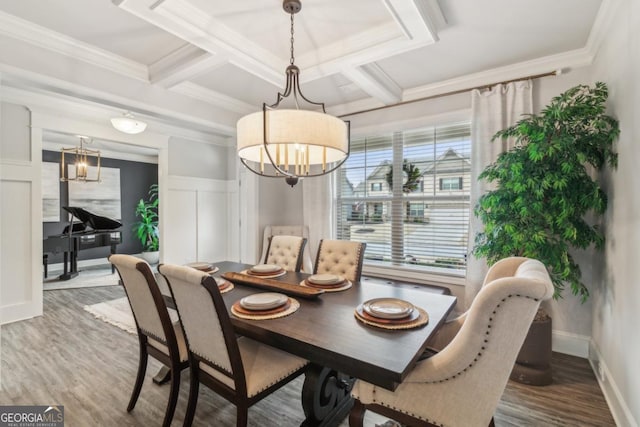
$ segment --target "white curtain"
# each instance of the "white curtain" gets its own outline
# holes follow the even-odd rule
[[[335,232],[335,220],[334,187],[337,171],[333,173],[318,177],[308,178],[302,179],[303,191],[303,218],[304,224],[309,226],[309,239],[307,243],[313,263],[315,262],[318,246],[321,239],[333,239]]]
[[[523,114],[531,114],[533,110],[532,103],[532,82],[529,80],[497,85],[488,90],[473,90],[471,94],[472,98],[472,115],[471,132],[472,144],[471,165],[470,222],[465,297],[466,307],[470,306],[473,299],[481,287],[483,280],[488,268],[484,259],[476,259],[472,254],[476,233],[482,230],[482,222],[473,215],[473,210],[480,196],[491,189],[485,180],[480,181],[476,178],[487,166],[495,161],[500,153],[514,147],[515,141],[511,140],[497,140],[491,143],[491,139],[497,131],[502,130],[516,123],[523,118]]]

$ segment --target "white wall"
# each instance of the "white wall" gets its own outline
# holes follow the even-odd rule
[[[169,174],[173,176],[188,176],[208,179],[227,180],[230,172],[234,170],[233,163],[229,167],[228,160],[229,156],[228,152],[233,151],[229,147],[194,141],[182,138],[171,138],[169,146]]]
[[[164,220],[161,238],[162,262],[181,264],[198,261],[210,261],[237,260],[239,256],[238,239],[239,234],[238,213],[238,189],[235,181],[227,179],[230,170],[236,169],[228,166],[229,148],[180,138],[170,138],[167,153],[167,179],[161,179],[161,186],[166,186],[161,214]]]
[[[609,190],[609,207],[606,223],[606,249],[604,257],[604,267],[593,276],[599,279],[593,293],[592,345],[590,358],[600,376],[601,384],[617,422],[622,426],[637,426],[640,421],[640,341],[637,336],[640,323],[640,263],[637,258],[640,251],[640,180],[637,175],[640,162],[640,85],[638,81],[640,74],[640,2],[633,0],[620,0],[616,11],[612,17],[608,32],[596,58],[593,69],[593,79],[606,82],[610,90],[609,113],[620,121],[620,138],[617,144],[619,163],[617,170],[611,172],[603,179]]]

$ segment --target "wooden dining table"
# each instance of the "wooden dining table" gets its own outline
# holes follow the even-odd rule
[[[354,283],[350,289],[338,292],[326,292],[314,299],[296,298],[300,303],[299,309],[289,316],[267,320],[249,320],[230,315],[232,323],[238,334],[248,337],[304,358],[312,362],[305,376],[302,394],[302,403],[306,418],[301,426],[327,426],[338,425],[347,414],[352,404],[350,392],[356,378],[393,391],[405,378],[418,361],[436,332],[456,304],[456,297],[443,294],[445,289],[409,283],[390,283],[365,279]],[[428,323],[422,327],[406,330],[389,330],[367,325],[356,319],[354,311],[358,305],[370,299],[388,297],[399,298],[425,310],[429,317]],[[228,310],[240,298],[266,290],[241,284],[236,282],[233,290],[222,295]],[[226,272],[241,272],[252,265],[229,262],[212,263],[220,270],[213,276],[220,276]],[[302,273],[288,272],[277,280],[296,285],[310,275]]]

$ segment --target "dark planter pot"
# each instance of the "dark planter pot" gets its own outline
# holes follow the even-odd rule
[[[528,385],[541,386],[551,384],[552,380],[551,360],[552,348],[552,320],[545,312],[542,316],[538,315],[532,324],[518,356],[510,377],[514,381]]]

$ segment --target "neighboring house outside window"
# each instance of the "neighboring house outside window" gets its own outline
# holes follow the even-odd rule
[[[436,273],[444,270],[465,273],[468,236],[470,172],[470,124],[466,122],[420,129],[402,131],[351,140],[351,154],[339,172],[337,195],[337,238],[366,242],[365,265],[369,265],[431,270]],[[394,178],[398,178],[403,183],[394,185]]]

